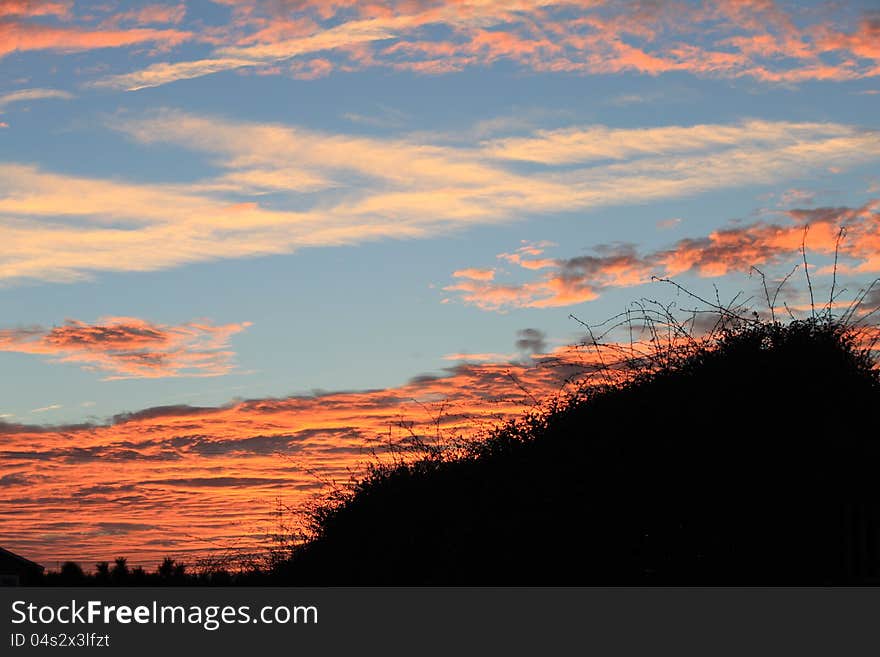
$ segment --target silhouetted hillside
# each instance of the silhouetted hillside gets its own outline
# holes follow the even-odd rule
[[[438,452],[414,463],[375,468],[342,499],[315,511],[315,537],[276,571],[283,582],[309,584],[632,584],[650,583],[775,584],[857,583],[880,580],[880,431],[880,384],[867,350],[858,344],[859,334],[828,319],[783,324],[754,322],[720,334],[713,341],[634,376],[625,383],[585,389],[569,401],[497,430],[488,440],[451,459]]]

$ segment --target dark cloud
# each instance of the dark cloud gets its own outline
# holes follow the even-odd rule
[[[175,447],[204,456],[210,456],[231,454],[242,455],[266,455],[288,451],[293,444],[318,436],[326,436],[337,437],[341,435],[348,436],[359,433],[352,427],[329,427],[327,428],[305,429],[289,435],[263,436],[256,436],[237,439],[213,439],[202,435],[173,437],[168,442]]]
[[[581,279],[602,274],[610,268],[621,267],[637,267],[643,264],[642,259],[637,252],[634,245],[626,243],[601,244],[593,248],[597,255],[583,255],[557,261],[562,277]]]
[[[75,497],[86,497],[96,495],[103,495],[121,492],[129,492],[135,490],[135,484],[125,484],[123,485],[97,485],[80,488],[72,494]]]
[[[533,328],[525,328],[517,332],[518,338],[515,343],[516,349],[522,352],[527,356],[545,353],[547,347],[545,339],[545,334],[540,330]]]
[[[178,326],[161,326],[136,318],[105,318],[100,324],[91,324],[75,320],[66,320],[63,325],[50,328],[31,327],[0,330],[0,351],[51,356],[54,362],[77,363],[86,370],[107,372],[110,378],[154,378],[197,375],[214,376],[228,373],[232,367],[231,354],[227,347],[230,336],[246,328],[249,323],[216,326],[206,323],[191,323]]]
[[[11,423],[0,420],[0,435],[8,435],[38,433],[54,433],[73,432],[93,429],[96,425],[88,423],[61,425],[28,425],[16,423]]]
[[[49,450],[17,451],[8,451],[0,452],[0,460],[18,460],[51,461],[57,460],[70,463],[81,463],[101,460],[109,462],[142,461],[159,461],[180,460],[180,455],[175,452],[166,450],[156,454],[147,454],[136,450],[111,446],[95,446],[84,448],[77,447],[67,448],[58,448]]]
[[[256,436],[242,439],[229,439],[219,440],[199,439],[191,443],[188,450],[203,456],[229,454],[242,454],[265,455],[286,451],[297,438],[293,436]]]
[[[25,485],[32,481],[33,478],[21,473],[12,473],[0,477],[0,488],[14,486]]]
[[[295,483],[288,479],[253,477],[197,477],[195,478],[175,478],[143,481],[142,485],[161,485],[185,487],[234,488],[241,488],[267,486],[286,486]]]
[[[132,324],[121,323],[107,326],[99,325],[90,325],[69,320],[63,326],[55,327],[48,331],[43,339],[48,344],[65,348],[73,347],[78,348],[130,348],[144,344],[163,344],[169,341],[168,335],[157,327],[142,323]]]
[[[871,209],[870,204],[867,204],[859,208],[851,208],[846,206],[832,207],[827,206],[813,209],[793,209],[788,211],[787,214],[797,221],[806,224],[829,223],[839,223],[844,224],[851,220],[856,219],[866,211]]]
[[[112,424],[120,424],[128,422],[160,418],[161,417],[174,417],[212,413],[220,411],[222,407],[199,407],[187,405],[167,405],[163,406],[153,407],[134,412],[130,412],[118,414],[112,417]]]
[[[880,306],[880,283],[879,283],[873,287],[863,299],[861,305],[862,309],[869,312]]]
[[[117,522],[100,522],[95,524],[95,529],[94,533],[98,535],[117,536],[135,532],[155,530],[155,525],[137,523]]]

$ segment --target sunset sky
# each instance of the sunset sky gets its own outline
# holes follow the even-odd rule
[[[378,436],[406,434],[401,421],[428,432],[436,415],[446,413],[448,428],[471,432],[558,389],[582,355],[565,349],[583,336],[578,321],[601,322],[644,296],[693,306],[651,276],[669,277],[702,295],[762,297],[754,265],[776,282],[800,261],[804,229],[816,294],[827,295],[840,226],[838,282],[843,304],[880,274],[880,13],[875,2],[786,3],[763,0],[604,2],[600,0],[195,0],[173,3],[0,0],[0,544],[51,566],[66,558],[150,560],[251,547],[266,531],[276,499],[293,506],[365,458],[364,444]],[[810,303],[799,277],[782,298],[796,311]],[[566,367],[541,366],[561,355]]]

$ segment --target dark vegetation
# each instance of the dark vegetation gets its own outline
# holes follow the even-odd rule
[[[865,310],[856,314],[857,303],[837,317],[827,308],[804,320],[779,321],[768,292],[769,317],[762,317],[739,306],[709,303],[710,316],[694,312],[689,323],[676,320],[668,307],[641,305],[638,315],[626,314],[614,331],[641,331],[650,337],[644,343],[607,342],[591,333],[585,347],[597,350],[591,382],[478,440],[446,442],[411,436],[419,456],[403,453],[388,462],[376,461],[363,477],[311,509],[307,540],[275,552],[269,565],[232,575],[221,570],[191,576],[168,559],[154,575],[128,569],[123,562],[87,577],[70,566],[48,576],[51,583],[223,583],[321,585],[378,584],[534,584],[856,584],[880,582],[880,431],[880,381]],[[708,317],[714,322],[705,333],[694,328]]]
[[[86,572],[78,563],[71,561],[64,562],[58,571],[49,571],[43,577],[43,584],[49,586],[175,586],[208,585],[219,586],[236,584],[243,585],[254,585],[267,583],[267,573],[257,568],[239,569],[234,573],[225,568],[213,566],[209,567],[202,566],[190,571],[185,564],[167,556],[155,570],[149,571],[140,566],[130,567],[126,558],[120,557],[115,559],[114,563],[102,562],[97,563],[93,572]]]
[[[782,324],[754,323],[724,331],[715,344],[701,346],[623,384],[585,388],[570,399],[497,430],[489,439],[450,459],[439,453],[415,462],[375,468],[338,502],[317,510],[315,538],[298,549],[279,572],[291,583],[316,584],[806,584],[880,582],[880,431],[880,381],[868,353],[856,343],[857,334],[832,321],[813,319]]]

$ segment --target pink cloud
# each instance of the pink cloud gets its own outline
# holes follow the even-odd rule
[[[40,50],[52,50],[67,52],[120,47],[149,43],[160,44],[164,46],[177,45],[192,38],[192,33],[178,30],[135,29],[127,30],[96,30],[78,27],[56,26],[32,23],[0,22],[0,57],[16,52]]]
[[[298,79],[311,80],[325,77],[331,73],[334,67],[329,60],[321,58],[317,58],[301,62],[298,61],[291,65],[291,72],[294,78]]]
[[[123,23],[130,23],[138,26],[155,25],[180,24],[186,16],[186,5],[182,3],[177,5],[159,4],[153,4],[115,14],[103,24],[107,26],[114,26]]]
[[[53,16],[61,18],[65,18],[69,16],[73,4],[72,0],[63,1],[39,0],[0,0],[0,18],[11,16],[20,17]]]
[[[752,77],[768,83],[794,83],[807,80],[846,80],[880,75],[878,20],[868,15],[849,28],[837,27],[817,14],[795,7],[784,9],[771,2],[731,0],[695,5],[677,2],[651,3],[624,3],[551,1],[502,3],[471,0],[344,2],[267,2],[254,0],[240,3],[224,2],[233,7],[234,22],[216,34],[220,47],[209,59],[186,62],[171,62],[103,81],[101,85],[135,89],[149,79],[151,85],[232,69],[270,70],[273,65],[321,53],[319,63],[294,63],[298,77],[316,77],[331,71],[329,53],[334,53],[332,69],[355,70],[377,66],[437,75],[506,60],[530,70],[600,74],[632,71],[653,76],[676,70],[707,77]],[[442,37],[434,38],[426,28],[443,26]]]

